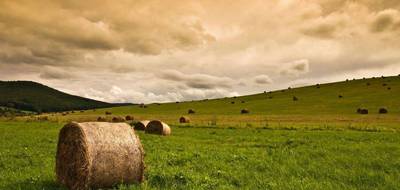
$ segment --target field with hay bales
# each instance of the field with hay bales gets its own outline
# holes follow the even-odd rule
[[[145,161],[146,165],[145,182],[139,185],[119,186],[120,189],[280,189],[398,189],[400,185],[400,142],[400,136],[393,132],[371,132],[347,130],[343,131],[281,130],[259,129],[241,129],[235,128],[227,129],[204,127],[195,128],[178,126],[172,126],[173,135],[165,137],[138,132],[146,153]],[[55,182],[55,156],[58,133],[63,124],[51,122],[0,122],[0,189],[64,189]]]
[[[137,128],[143,128],[139,121],[158,119],[170,125],[170,136],[147,134],[143,131],[136,130],[145,151],[145,179],[142,184],[130,185],[120,185],[115,189],[400,189],[400,98],[400,76],[353,80],[328,84],[322,84],[299,88],[294,88],[240,97],[233,97],[211,100],[166,103],[162,104],[134,105],[92,110],[78,110],[66,112],[14,117],[0,117],[0,189],[65,189],[56,182],[55,169],[55,157],[59,131],[67,122],[74,121],[82,122],[91,121],[126,122]]]

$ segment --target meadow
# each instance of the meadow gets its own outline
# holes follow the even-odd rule
[[[277,130],[257,128],[233,128],[172,126],[173,135],[168,137],[146,134],[138,132],[146,152],[146,181],[141,185],[120,186],[115,189],[396,189],[400,188],[400,137],[397,132],[374,132],[347,130],[340,131],[322,130],[306,130],[302,129],[294,130]],[[55,156],[58,131],[64,125],[53,122],[0,122],[0,189],[64,189],[55,182]]]

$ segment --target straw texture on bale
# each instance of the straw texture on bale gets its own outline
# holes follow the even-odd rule
[[[134,129],[136,130],[140,130],[144,131],[145,130],[147,126],[150,121],[146,120],[142,121],[141,121],[134,123]]]
[[[142,182],[144,171],[144,154],[140,140],[129,125],[125,123],[115,123],[97,122],[79,123],[73,122],[64,126],[60,131],[57,149],[56,160],[56,173],[58,182],[64,185],[70,189],[80,189],[103,188],[111,187],[120,183],[124,183],[128,184]]]
[[[190,123],[190,118],[185,116],[183,116],[179,118],[179,122],[182,123]]]
[[[171,130],[169,126],[166,124],[158,120],[154,120],[150,122],[149,122],[145,130],[146,133],[153,134],[157,134],[165,136],[167,136],[171,134]]]

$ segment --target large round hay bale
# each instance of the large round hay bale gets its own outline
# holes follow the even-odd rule
[[[144,154],[140,140],[129,125],[125,123],[113,123],[97,122],[79,123],[73,122],[64,126],[60,131],[57,149],[56,160],[56,173],[58,182],[64,185],[70,189],[75,189],[108,188],[120,183],[124,183],[128,184],[142,182],[144,171]]]
[[[195,111],[193,109],[189,109],[188,112],[188,114],[195,114]]]
[[[186,116],[182,116],[179,118],[179,122],[182,123],[190,123],[190,118]]]
[[[389,111],[385,108],[380,108],[379,110],[379,114],[387,114],[388,112]]]
[[[153,134],[157,134],[161,135],[166,136],[170,135],[171,131],[170,127],[166,124],[158,120],[154,120],[150,122],[149,122],[145,130],[146,133]]]
[[[145,130],[147,126],[150,121],[146,120],[142,120],[144,121],[141,121],[134,123],[134,129],[136,130],[140,130],[144,131]]]
[[[125,119],[122,117],[117,116],[112,118],[112,122],[118,123],[119,122],[125,122]]]

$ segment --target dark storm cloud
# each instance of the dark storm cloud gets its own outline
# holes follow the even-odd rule
[[[173,70],[169,70],[161,73],[160,78],[167,80],[174,81],[180,83],[182,83],[191,88],[200,89],[206,89],[225,88],[232,88],[233,82],[234,81],[230,78],[226,77],[219,77],[203,74],[185,74],[178,71]]]

